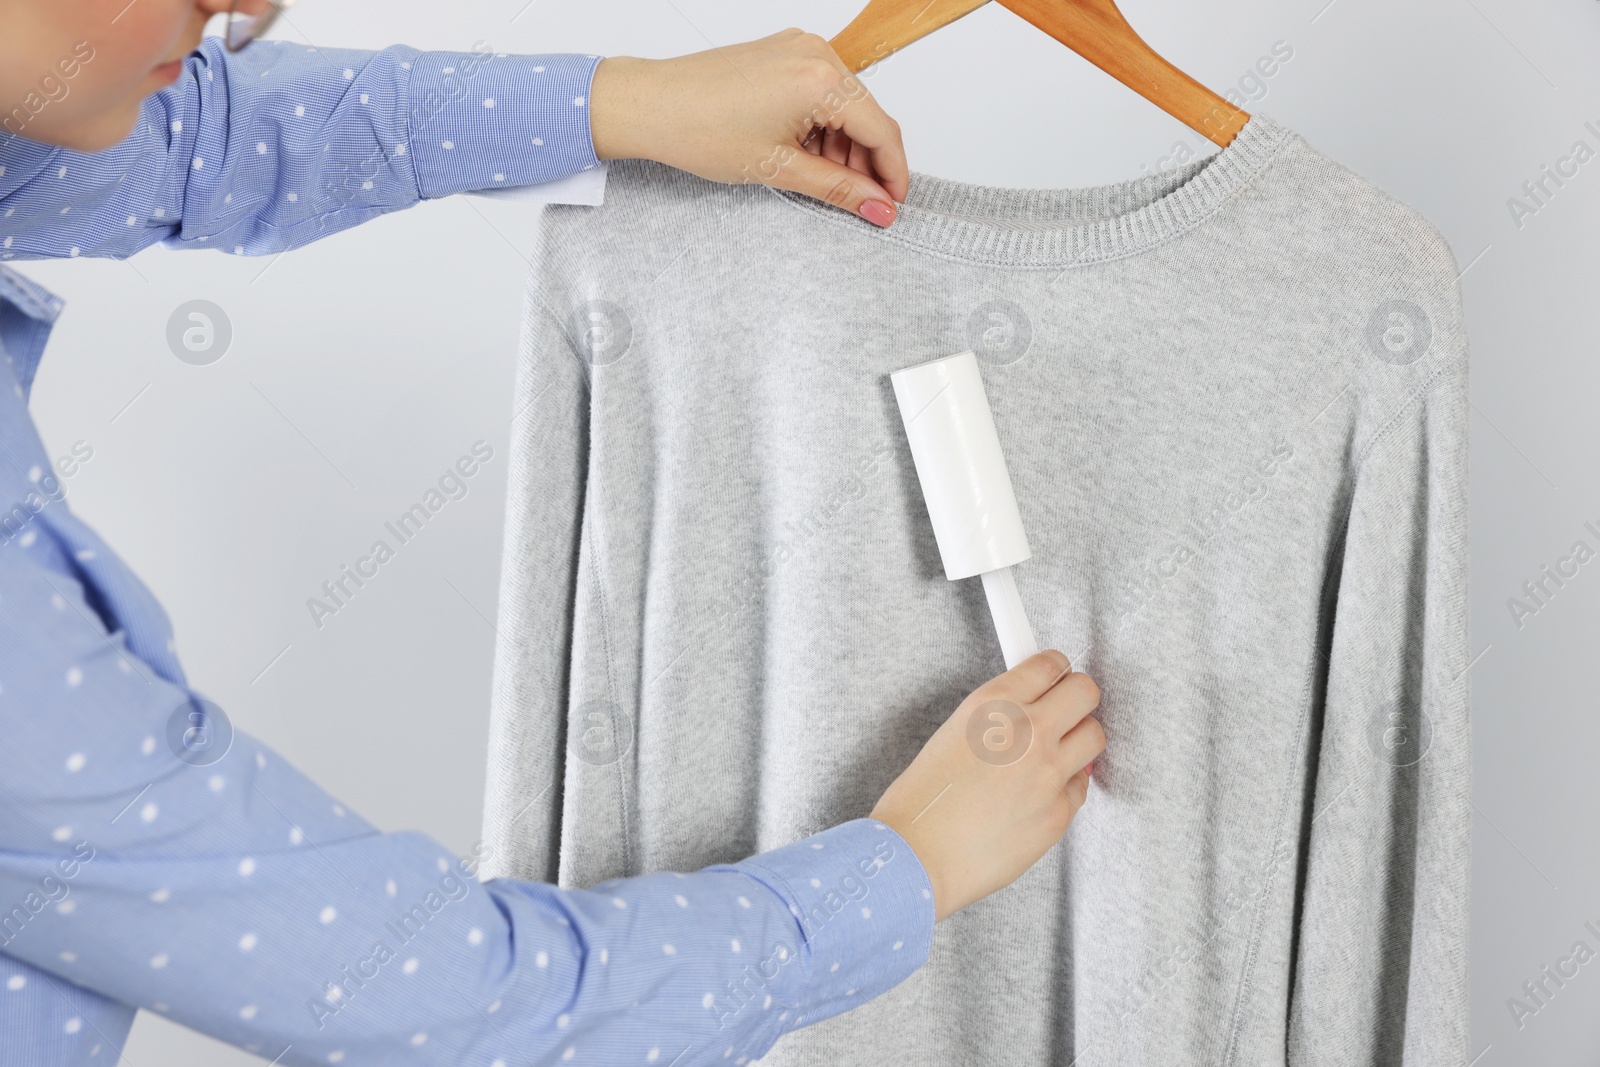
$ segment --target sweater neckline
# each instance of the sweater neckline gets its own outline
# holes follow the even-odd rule
[[[1068,268],[1136,255],[1194,228],[1250,183],[1297,134],[1268,115],[1255,111],[1229,145],[1206,157],[1154,175],[1099,186],[1055,188],[1011,188],[974,184],[911,171],[907,198],[894,224],[885,230],[836,207],[792,191],[776,190],[795,206],[876,239],[975,264],[999,267]]]

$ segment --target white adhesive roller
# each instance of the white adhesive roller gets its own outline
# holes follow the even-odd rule
[[[1031,556],[975,355],[969,351],[891,373],[891,379],[947,578],[954,581],[980,574],[1008,669],[1039,650],[1009,568]]]

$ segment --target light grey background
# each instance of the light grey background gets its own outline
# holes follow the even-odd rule
[[[53,456],[86,441],[94,458],[66,482],[71,501],[147,579],[174,618],[180,651],[197,688],[383,828],[421,828],[462,853],[478,838],[511,386],[533,207],[457,197],[382,219],[277,260],[151,250],[127,264],[84,260],[23,266],[69,302],[38,379],[32,405]],[[1600,523],[1595,406],[1600,158],[1588,163],[1519,227],[1507,202],[1581,139],[1600,151],[1600,6],[1589,0],[1518,4],[1510,0],[1125,1],[1124,14],[1159,51],[1218,92],[1239,84],[1279,40],[1294,56],[1250,91],[1250,101],[1432,219],[1451,241],[1462,266],[1472,347],[1472,581],[1476,765],[1473,906],[1473,1054],[1482,1066],[1590,1067],[1600,1055],[1600,962],[1590,962],[1519,1028],[1506,1002],[1581,942],[1600,953],[1600,861],[1594,842],[1600,791],[1595,640],[1600,621],[1600,562],[1590,563],[1519,628],[1506,603],[1520,588]],[[904,128],[913,168],[936,175],[1006,186],[1079,186],[1124,180],[1204,149],[1199,137],[995,4],[885,62],[868,84]],[[320,45],[467,48],[666,56],[744,40],[795,24],[831,37],[859,10],[862,0],[757,4],[714,0],[307,0],[278,33]],[[338,614],[316,629],[304,602],[480,438],[497,449],[484,474]],[[252,1064],[256,1058],[143,1014],[123,1057],[133,1067]],[[168,315],[191,298],[217,302],[234,325],[232,349],[213,366],[180,363],[165,343]]]

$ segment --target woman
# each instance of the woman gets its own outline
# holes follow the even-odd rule
[[[3,266],[0,273],[0,850],[0,1027],[7,1063],[113,1063],[139,1006],[285,1063],[708,1063],[759,1058],[784,1031],[834,1015],[893,986],[925,960],[934,922],[1011,882],[1061,837],[1086,795],[1090,761],[1102,748],[1095,686],[1055,651],[1041,653],[972,693],[866,817],[741,862],[687,874],[657,873],[579,890],[473,877],[477,869],[418,833],[379,833],[249,736],[215,739],[222,720],[186,687],[162,609],[117,556],[69,510],[25,403],[59,301]],[[331,51],[251,41],[279,12],[265,1],[183,0],[0,0],[0,258],[127,256],[155,242],[249,254],[277,252],[421,200],[460,191],[548,182],[620,157],[649,157],[718,181],[755,181],[807,193],[889,226],[909,184],[900,131],[821,39],[793,29],[746,44],[664,61],[573,55]],[[967,715],[997,698],[1023,706],[1038,740],[1004,767],[967,747]],[[230,12],[227,41],[201,38],[208,18]]]

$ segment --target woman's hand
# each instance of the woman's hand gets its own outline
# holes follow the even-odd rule
[[[1065,654],[1049,649],[1036,654],[974,691],[933,735],[906,771],[890,785],[871,814],[907,840],[930,877],[938,920],[1012,883],[1060,839],[1087,797],[1091,761],[1106,747],[1103,729],[1089,713],[1099,704],[1099,688],[1083,673],[1073,672]]]
[[[755,182],[807,194],[858,214],[877,225],[889,226],[908,191],[908,171],[900,129],[821,37],[791,28],[758,40],[664,60],[609,56],[595,71],[590,98],[592,139],[598,158],[646,157],[724,183]]]

